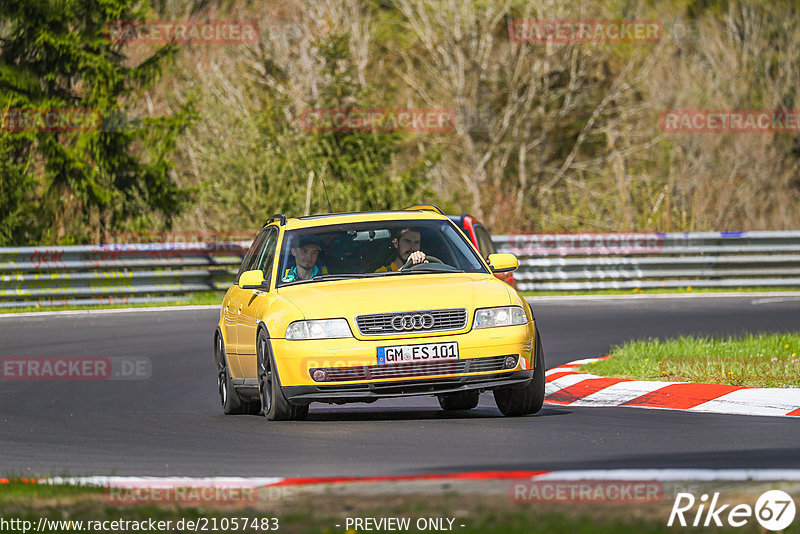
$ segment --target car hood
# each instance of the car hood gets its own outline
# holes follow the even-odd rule
[[[303,283],[279,289],[280,295],[298,307],[307,319],[342,317],[349,318],[364,314],[455,308],[466,308],[470,311],[476,308],[509,305],[511,301],[506,285],[493,276],[484,274],[458,273],[448,274],[435,274],[393,275],[375,278]]]

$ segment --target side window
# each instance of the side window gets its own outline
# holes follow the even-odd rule
[[[264,274],[264,278],[269,282],[273,267],[277,241],[278,233],[277,229],[271,228],[265,239],[265,244],[258,259],[256,260],[252,269],[262,270]]]
[[[235,283],[238,283],[239,278],[243,272],[253,269],[252,265],[255,265],[255,258],[258,258],[263,250],[266,239],[269,229],[265,228],[258,235],[251,246],[243,260],[236,277]]]
[[[479,250],[484,259],[488,258],[488,255],[496,253],[495,247],[487,230],[482,225],[475,225],[474,229],[478,243]]]

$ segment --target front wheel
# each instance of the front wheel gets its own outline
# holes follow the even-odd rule
[[[221,335],[217,334],[215,342],[215,357],[217,370],[218,384],[218,389],[223,410],[223,413],[227,415],[258,414],[260,410],[258,403],[253,399],[241,396],[233,385],[229,369],[227,363],[224,344]]]
[[[309,406],[292,404],[284,396],[276,370],[270,344],[267,337],[265,330],[261,329],[258,334],[256,346],[257,352],[259,394],[264,415],[271,421],[286,420],[302,420],[307,417]]]
[[[522,388],[507,388],[495,389],[493,393],[498,409],[506,416],[518,416],[536,413],[542,409],[545,393],[545,365],[544,354],[540,336],[537,327],[535,333],[535,353],[534,374],[530,383]]]

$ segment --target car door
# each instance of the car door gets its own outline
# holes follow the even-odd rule
[[[239,289],[237,285],[240,277],[249,263],[265,232],[261,231],[256,237],[246,253],[243,259],[238,272],[231,286],[226,293],[221,314],[223,319],[223,331],[225,342],[225,349],[228,360],[230,362],[237,358],[238,346],[236,336],[236,307],[233,302]]]
[[[223,322],[226,329],[225,335],[226,341],[226,353],[228,358],[229,368],[233,377],[239,377],[239,353],[238,324],[245,296],[252,292],[240,288],[238,284],[240,275],[251,268],[259,254],[264,249],[268,232],[265,227],[258,235],[251,246],[242,263],[233,285],[223,306]]]
[[[240,291],[240,311],[237,322],[237,335],[240,376],[244,378],[256,378],[256,338],[258,323],[263,309],[266,304],[268,290],[252,289]],[[278,239],[278,230],[274,226],[269,228],[265,238],[263,247],[258,249],[248,270],[262,270],[265,278],[269,285],[271,283]]]

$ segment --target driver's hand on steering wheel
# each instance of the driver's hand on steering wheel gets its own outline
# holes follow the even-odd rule
[[[425,252],[420,251],[415,251],[410,254],[408,259],[412,261],[414,265],[422,263],[428,263]]]

